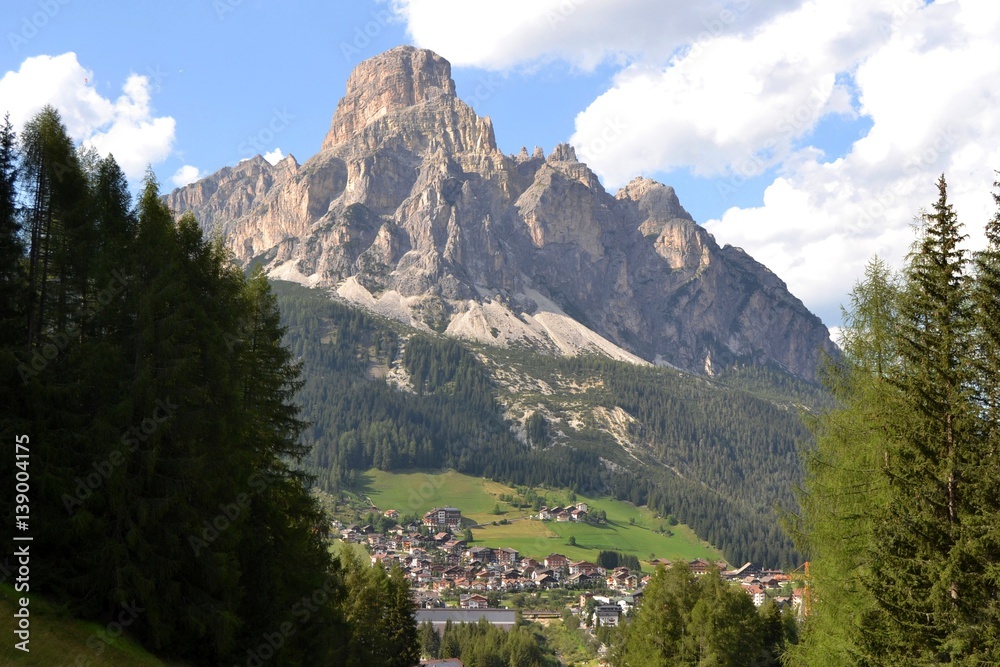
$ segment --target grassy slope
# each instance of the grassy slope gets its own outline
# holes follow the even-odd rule
[[[76,619],[48,604],[38,594],[30,594],[30,650],[27,654],[14,648],[15,636],[8,631],[0,648],[0,665],[20,665],[46,667],[58,667],[64,665],[98,667],[181,667],[176,663],[164,662],[147,652],[133,641],[123,637],[113,638],[109,635],[118,629]],[[4,584],[0,586],[0,615],[9,620],[3,627],[9,627],[13,614],[17,611],[16,600],[20,597],[11,586]]]
[[[595,560],[600,550],[617,550],[648,560],[651,553],[657,557],[670,559],[721,558],[721,554],[698,539],[688,527],[681,525],[670,527],[674,536],[668,537],[655,531],[666,522],[647,509],[607,498],[594,498],[578,495],[576,501],[589,503],[591,510],[602,509],[607,513],[608,523],[604,526],[575,523],[544,522],[526,519],[532,511],[515,509],[506,503],[499,502],[499,495],[515,493],[511,487],[492,481],[460,474],[453,471],[391,473],[372,469],[365,474],[360,494],[371,498],[380,510],[396,509],[403,514],[415,512],[420,514],[438,506],[455,506],[462,510],[464,516],[486,525],[473,531],[476,545],[516,548],[522,555],[540,558],[556,551],[574,559]],[[551,505],[564,505],[569,502],[566,490],[536,490]],[[494,526],[489,524],[507,517],[511,524]],[[495,516],[491,511],[498,502],[503,513]],[[576,547],[566,544],[571,536],[576,538]]]

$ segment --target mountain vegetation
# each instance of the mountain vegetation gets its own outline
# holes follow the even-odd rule
[[[304,384],[299,394],[304,417],[310,421],[302,436],[310,451],[304,464],[324,489],[333,492],[356,486],[359,472],[369,469],[447,468],[516,485],[561,487],[597,495],[604,493],[653,509],[663,517],[673,515],[721,550],[732,561],[779,565],[796,563],[798,555],[776,520],[775,505],[794,507],[793,486],[801,478],[797,450],[810,437],[799,411],[819,409],[828,399],[817,387],[772,367],[736,368],[713,381],[671,369],[640,366],[591,355],[563,358],[521,350],[486,346],[425,334],[329,299],[325,294],[280,281],[273,283],[287,331],[286,342],[302,366]]]
[[[479,622],[454,624],[449,621],[440,636],[426,621],[419,630],[421,653],[426,658],[459,658],[467,667],[555,667],[561,664],[540,634],[526,624],[520,623],[509,631],[502,630],[484,619]]]
[[[783,614],[772,600],[758,610],[744,591],[725,582],[716,570],[699,577],[692,574],[685,563],[678,563],[667,569],[660,565],[644,591],[643,599],[634,616],[613,638],[610,664],[614,667],[650,667],[654,665],[698,666],[723,665],[735,667],[759,665],[780,665],[782,655],[796,637],[795,621],[791,611]]]
[[[986,226],[987,249],[972,256],[963,247],[964,234],[942,176],[932,210],[921,215],[917,239],[902,271],[896,274],[877,258],[872,260],[845,313],[845,359],[831,370],[829,382],[839,406],[816,421],[817,444],[808,453],[800,532],[811,561],[805,642],[795,651],[796,665],[865,665],[996,664],[1000,658],[1000,462],[1000,363],[1000,338],[997,320],[1000,304],[1000,211]]]
[[[263,274],[245,275],[220,243],[206,241],[193,215],[174,221],[150,172],[134,205],[125,178],[114,159],[75,149],[56,110],[46,107],[29,121],[18,139],[8,120],[0,133],[0,386],[3,395],[1,432],[9,453],[0,464],[2,480],[19,480],[17,504],[4,503],[2,522],[30,537],[30,579],[17,580],[16,591],[30,601],[38,593],[75,616],[124,631],[153,652],[194,665],[267,663],[271,665],[336,664],[412,666],[417,646],[406,583],[397,574],[371,575],[331,558],[325,542],[326,521],[309,492],[309,479],[298,467],[307,449],[299,436],[304,425],[292,400],[301,383],[298,365],[284,346],[276,301]],[[373,626],[352,607],[352,600],[378,597],[381,622]],[[7,565],[12,546],[4,545]]]

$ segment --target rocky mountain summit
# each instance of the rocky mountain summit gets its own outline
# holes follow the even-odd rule
[[[672,187],[639,177],[611,196],[568,144],[559,145],[546,157],[541,149],[505,156],[496,145],[492,123],[458,98],[448,62],[433,52],[404,46],[363,61],[351,74],[319,153],[301,165],[291,156],[272,166],[259,155],[171,193],[165,199],[177,214],[192,210],[209,233],[222,233],[240,261],[262,263],[271,277],[331,290],[332,295],[418,327],[498,345],[524,345],[565,355],[589,350],[638,363],[663,363],[707,374],[737,361],[774,362],[807,379],[814,378],[822,352],[834,350],[826,329],[777,276],[737,247],[722,246],[683,209]]]

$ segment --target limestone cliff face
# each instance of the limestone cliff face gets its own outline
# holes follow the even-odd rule
[[[636,362],[667,363],[702,374],[738,361],[775,362],[804,377],[813,378],[822,352],[834,350],[825,328],[773,273],[737,248],[723,247],[682,208],[673,188],[639,177],[611,196],[569,145],[559,145],[546,157],[540,148],[507,157],[497,149],[492,125],[457,97],[448,62],[430,51],[401,46],[362,63],[352,73],[319,153],[300,166],[291,156],[273,166],[258,156],[169,194],[165,199],[177,214],[193,210],[205,228],[222,233],[241,261],[262,261],[271,276],[326,288],[336,296],[413,325],[496,344],[525,344],[556,353],[593,351]]]

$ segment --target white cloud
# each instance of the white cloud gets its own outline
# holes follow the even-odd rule
[[[197,167],[190,165],[184,165],[175,172],[171,179],[175,187],[182,187],[200,179],[203,175]]]
[[[460,0],[393,0],[391,4],[396,14],[404,20],[415,45],[435,50],[455,64],[500,69],[559,58],[588,69],[606,59],[641,54],[665,58],[696,35],[717,36],[750,29],[799,0],[774,0],[764,3],[747,0],[715,0],[700,3],[659,0]]]
[[[913,216],[936,199],[935,178],[946,172],[952,199],[975,247],[991,211],[991,186],[1000,163],[1000,41],[1000,4],[994,0],[795,0],[779,3],[685,3],[678,0],[583,0],[520,2],[490,17],[488,30],[480,30],[490,3],[453,0],[396,0],[416,44],[437,50],[457,64],[503,69],[561,59],[585,68],[610,58],[621,65],[610,87],[578,114],[572,140],[581,156],[612,188],[638,174],[666,174],[678,168],[717,178],[720,191],[743,188],[747,178],[775,169],[778,174],[755,207],[733,208],[706,224],[720,242],[740,246],[780,275],[796,295],[830,324],[839,321],[839,307],[873,253],[898,264],[911,246]],[[824,154],[824,137],[813,134],[822,120],[838,114],[867,129],[839,156]]]
[[[276,147],[274,150],[267,152],[263,153],[263,158],[272,165],[276,164],[285,157],[282,152],[280,148]]]
[[[810,133],[821,118],[832,113],[854,116],[849,87],[839,75],[873,52],[881,38],[876,20],[886,18],[885,10],[869,0],[812,0],[747,34],[706,37],[663,64],[647,60],[632,65],[617,74],[613,86],[578,115],[572,141],[578,148],[578,153],[613,188],[639,173],[688,167],[698,175],[737,174],[750,177],[794,157],[797,142]],[[609,140],[608,126],[618,123],[627,129]]]
[[[731,209],[706,225],[720,240],[741,246],[787,281],[794,292],[828,321],[838,320],[838,308],[874,253],[899,265],[913,240],[912,220],[921,207],[929,208],[936,198],[935,180],[943,172],[949,180],[949,196],[970,236],[969,247],[981,246],[983,224],[993,212],[990,194],[995,169],[1000,168],[1000,124],[993,92],[1000,88],[1000,46],[994,37],[1000,30],[1000,5],[984,0],[941,1],[894,21],[891,36],[857,67],[855,78],[860,94],[861,112],[870,117],[872,127],[843,158],[828,163],[818,158],[804,160],[766,189],[761,207]]]
[[[8,71],[0,81],[0,98],[4,106],[0,112],[10,112],[12,124],[18,129],[47,103],[58,110],[70,136],[75,140],[94,147],[102,154],[112,153],[127,176],[132,179],[140,178],[147,166],[161,162],[171,154],[175,135],[175,121],[170,116],[154,117],[150,103],[150,82],[146,76],[130,75],[123,86],[123,94],[114,101],[102,97],[93,84],[93,73],[81,66],[73,52],[55,56],[45,55],[27,58],[17,71]]]

